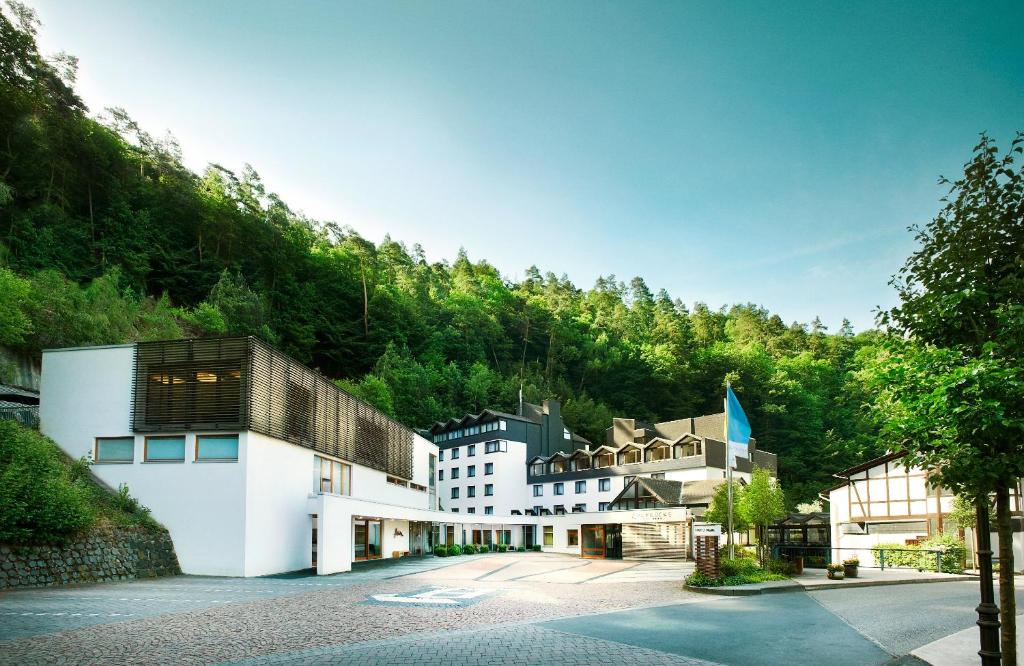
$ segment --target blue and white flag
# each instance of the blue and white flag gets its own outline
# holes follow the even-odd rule
[[[748,459],[748,445],[751,433],[751,428],[748,420],[736,396],[728,385],[726,401],[727,420],[728,460],[730,466],[735,467],[737,458]]]

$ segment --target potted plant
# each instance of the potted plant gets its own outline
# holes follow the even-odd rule
[[[826,566],[826,572],[827,578],[835,580],[842,580],[845,576],[845,566],[841,563],[831,563]]]
[[[855,578],[858,576],[859,558],[854,557],[843,560],[844,577]]]

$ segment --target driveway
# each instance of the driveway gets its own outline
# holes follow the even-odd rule
[[[706,666],[710,664],[884,664],[937,637],[972,626],[977,587],[968,582],[800,592],[749,597],[711,597],[683,591],[680,582],[693,565],[675,562],[594,561],[553,554],[526,553],[400,560],[363,567],[350,574],[322,577],[301,574],[251,579],[190,577],[55,589],[26,590],[0,594],[0,663],[145,663],[341,663],[345,664],[495,662],[588,664],[634,662]]]

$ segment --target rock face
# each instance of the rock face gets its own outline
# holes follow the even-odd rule
[[[153,532],[138,528],[111,528],[94,532],[62,545],[18,546],[0,544],[0,590],[15,588],[55,586],[68,584],[156,577],[180,574],[180,568],[172,542],[167,532]]]

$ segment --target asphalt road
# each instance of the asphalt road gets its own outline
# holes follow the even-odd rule
[[[726,597],[704,603],[667,606],[546,622],[544,628],[614,641],[735,666],[817,664],[860,666],[891,663],[918,647],[949,634],[973,626],[978,595],[976,582],[956,582],[824,590],[811,593],[797,592],[746,597]],[[1024,602],[1024,594],[1018,592],[1018,604]]]

